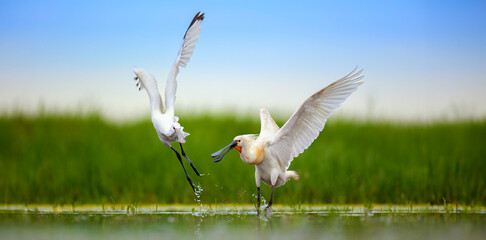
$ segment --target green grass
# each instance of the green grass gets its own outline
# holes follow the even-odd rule
[[[276,203],[295,205],[306,204],[369,204],[378,203],[401,204],[443,204],[486,205],[486,120],[478,121],[443,123],[392,123],[361,121],[331,118],[318,139],[302,154],[293,161],[290,169],[298,172],[301,176],[300,182],[290,181],[284,186],[276,189],[275,196]],[[104,120],[97,115],[74,115],[42,114],[34,117],[18,116],[0,116],[0,203],[48,203],[61,205],[90,203],[103,204],[129,203],[133,205],[155,203],[195,203],[195,197],[173,152],[160,143],[149,119],[132,123],[115,124]],[[258,133],[260,126],[259,119],[229,117],[222,115],[217,117],[201,116],[183,116],[181,123],[190,134],[184,147],[187,153],[204,177],[198,178],[186,163],[186,167],[194,181],[204,189],[200,201],[208,204],[229,203],[242,204],[255,202],[254,167],[243,163],[235,150],[218,163],[213,163],[210,154],[226,145],[237,135],[247,133]],[[264,186],[262,194],[268,199],[271,188]]]

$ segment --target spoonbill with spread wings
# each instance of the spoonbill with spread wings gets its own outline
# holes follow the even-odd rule
[[[134,67],[133,71],[136,75],[135,79],[140,90],[146,89],[150,101],[151,115],[151,119],[160,141],[165,145],[174,151],[185,173],[186,177],[192,188],[195,191],[194,185],[185,168],[180,154],[185,157],[196,174],[200,176],[193,163],[187,156],[183,149],[182,144],[186,142],[185,137],[190,135],[183,131],[183,127],[178,122],[179,118],[175,114],[174,106],[176,98],[176,93],[177,83],[176,78],[180,67],[186,67],[192,55],[199,37],[201,29],[201,24],[205,14],[198,12],[193,19],[184,35],[182,44],[175,62],[170,72],[166,81],[165,92],[165,101],[163,101],[160,95],[155,77],[150,73],[140,68]],[[181,154],[171,146],[171,142],[179,142]]]
[[[259,135],[251,134],[236,136],[231,144],[211,155],[214,159],[214,162],[219,162],[227,152],[234,148],[240,152],[241,159],[246,163],[255,166],[255,177],[257,189],[257,202],[258,210],[260,207],[260,191],[261,181],[270,186],[271,186],[271,196],[267,208],[268,212],[273,202],[273,195],[274,187],[278,187],[283,185],[291,178],[295,180],[299,180],[299,175],[294,171],[288,171],[291,161],[311,145],[323,129],[328,118],[363,82],[360,80],[365,76],[361,75],[362,70],[358,71],[355,68],[352,72],[324,88],[308,98],[297,110],[283,126],[279,128],[266,109],[260,108],[261,129]]]

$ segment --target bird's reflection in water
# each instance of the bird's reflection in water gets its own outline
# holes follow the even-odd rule
[[[194,233],[195,239],[202,239],[201,224],[203,220],[203,217],[201,216],[197,216],[196,218],[195,216],[194,229]]]
[[[263,210],[257,210],[256,213],[256,217],[258,238],[261,239],[265,239],[266,237],[264,233],[273,233],[272,213],[272,210],[268,211],[267,209]]]
[[[257,237],[257,239],[265,239],[274,233],[274,229],[272,217],[277,217],[277,222],[280,216],[273,216],[273,212],[263,207],[260,211],[242,211],[237,214],[217,213],[210,214],[192,213],[193,223],[193,239],[205,239],[215,234],[217,235],[230,232],[233,232],[238,229],[246,229],[251,231],[251,237]],[[233,227],[238,226],[237,229]],[[249,230],[253,228],[253,231]]]

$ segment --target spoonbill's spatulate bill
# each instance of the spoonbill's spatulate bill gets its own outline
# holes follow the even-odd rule
[[[355,68],[352,72],[309,97],[297,110],[284,125],[282,128],[279,128],[266,109],[260,108],[261,128],[259,135],[253,134],[242,135],[235,137],[232,143],[226,147],[212,154],[211,157],[215,158],[213,162],[219,162],[228,151],[234,148],[240,152],[240,156],[243,161],[248,164],[255,165],[255,177],[258,194],[258,209],[260,206],[260,189],[261,181],[272,187],[271,197],[267,207],[268,210],[272,204],[274,187],[278,187],[283,185],[291,178],[298,180],[300,176],[294,171],[287,171],[292,160],[309,147],[323,129],[328,118],[363,82],[360,80],[365,76],[361,75],[362,70],[358,71]]]
[[[140,68],[134,67],[135,79],[140,90],[146,89],[150,101],[151,113],[151,117],[154,127],[161,142],[174,151],[186,175],[186,177],[192,188],[195,192],[195,187],[184,166],[182,160],[181,155],[185,157],[196,174],[200,176],[193,163],[187,156],[183,149],[182,144],[186,142],[184,138],[190,134],[183,131],[183,127],[178,122],[179,118],[175,114],[174,106],[176,97],[176,92],[177,84],[176,77],[179,71],[179,67],[186,67],[192,55],[199,37],[201,29],[201,23],[204,18],[204,13],[198,12],[193,19],[188,28],[183,38],[183,42],[175,62],[170,72],[166,81],[165,92],[165,103],[161,98],[155,77],[150,73]],[[179,142],[181,154],[170,145],[173,142]]]

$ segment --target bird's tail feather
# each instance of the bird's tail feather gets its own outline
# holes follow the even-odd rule
[[[176,122],[173,125],[178,138],[177,142],[178,141],[183,144],[184,143],[186,142],[185,139],[189,134],[190,136],[190,134],[183,131],[183,128],[185,127],[180,126],[180,124]]]
[[[286,174],[287,178],[291,178],[297,181],[298,181],[300,177],[299,174],[294,171],[286,171]]]

